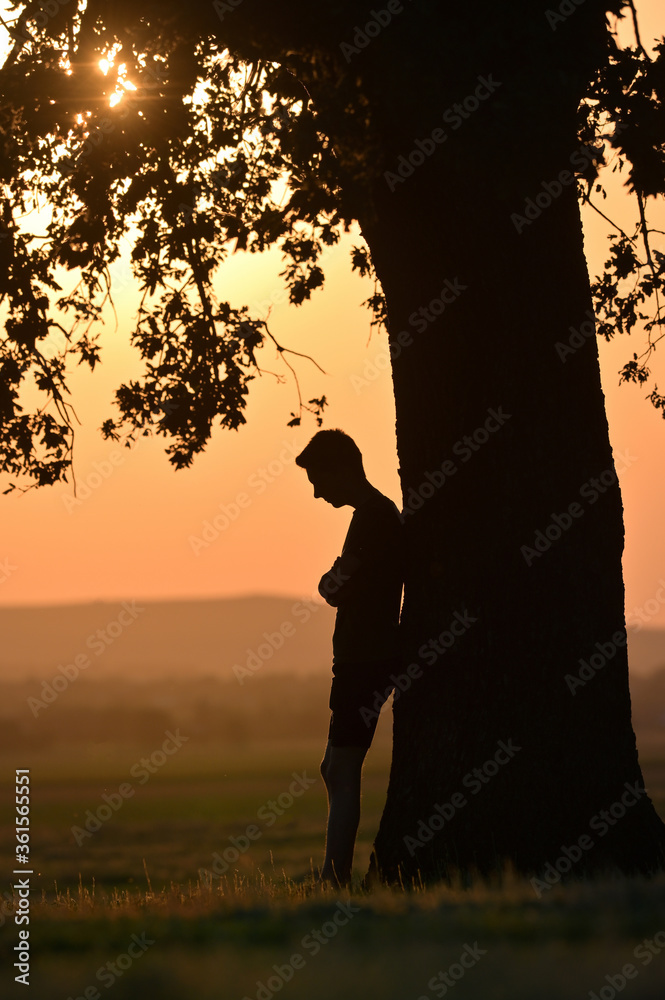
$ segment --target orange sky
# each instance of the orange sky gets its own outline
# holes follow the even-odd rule
[[[112,390],[140,369],[128,342],[137,294],[126,281],[127,263],[120,262],[111,269],[125,286],[115,294],[119,323],[116,331],[110,314],[102,331],[103,365],[94,373],[75,371],[69,383],[80,424],[76,436],[75,465],[81,501],[74,503],[71,483],[1,498],[4,531],[0,547],[0,604],[54,603],[106,599],[204,598],[254,593],[311,596],[322,573],[339,553],[352,511],[314,500],[307,476],[292,461],[317,429],[314,419],[305,418],[299,428],[285,426],[297,403],[295,387],[271,346],[259,353],[263,367],[285,374],[283,385],[267,374],[251,383],[245,426],[237,432],[217,431],[209,447],[190,469],[176,473],[167,461],[162,438],[143,439],[131,452],[103,441],[98,429],[104,419],[113,415]],[[385,334],[369,336],[369,313],[359,305],[371,287],[350,274],[349,250],[355,238],[348,235],[326,260],[326,288],[298,310],[288,305],[279,274],[279,254],[231,258],[217,278],[218,295],[263,317],[268,299],[274,302],[270,328],[283,345],[311,354],[328,374],[322,375],[307,359],[296,359],[304,400],[326,394],[325,427],[343,427],[361,447],[369,480],[401,505],[394,436],[394,404],[389,368],[383,365],[369,380],[364,365],[386,361]],[[644,342],[634,339],[599,345],[612,443],[616,453],[631,458],[621,477],[627,534],[624,561],[627,615],[646,605],[650,625],[665,625],[665,588],[662,603],[654,597],[665,580],[665,537],[660,522],[665,485],[662,457],[665,440],[665,424],[638,386],[618,386],[617,370]],[[605,257],[608,226],[595,216],[585,220],[590,271],[594,275]],[[634,208],[616,183],[602,209],[632,231]],[[665,29],[665,20],[652,2],[639,4],[644,43]],[[661,391],[665,391],[665,363],[661,347],[652,366]],[[191,540],[201,539],[205,522],[221,516],[215,538],[209,529],[205,546]],[[237,517],[224,519],[223,506],[237,504],[242,495]],[[352,383],[354,375],[368,380],[361,389]]]

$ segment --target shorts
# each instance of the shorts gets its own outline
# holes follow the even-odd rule
[[[385,660],[366,662],[339,662],[334,664],[329,706],[332,712],[328,737],[330,744],[335,747],[369,747],[375,732],[381,708],[394,688],[394,682],[390,677],[400,671],[401,657],[393,657]]]

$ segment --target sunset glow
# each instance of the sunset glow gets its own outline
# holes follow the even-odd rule
[[[138,357],[129,344],[139,293],[131,273],[131,243],[125,238],[122,257],[110,266],[118,322],[109,308],[101,326],[102,364],[96,373],[75,367],[69,380],[77,418],[74,460],[77,494],[72,482],[2,497],[5,532],[0,555],[12,569],[0,586],[0,604],[50,603],[123,598],[200,598],[255,593],[311,596],[321,571],[338,555],[351,512],[314,500],[310,484],[292,460],[318,428],[308,415],[300,427],[286,427],[298,399],[292,377],[271,342],[258,351],[261,366],[271,373],[258,376],[251,384],[245,424],[236,432],[215,431],[211,444],[188,471],[174,472],[164,454],[165,440],[145,437],[131,450],[102,440],[98,427],[114,413],[113,394],[119,384],[139,375]],[[288,305],[278,252],[260,255],[229,254],[215,283],[218,296],[236,306],[247,304],[253,317],[266,318],[280,343],[313,357],[327,373],[323,375],[307,358],[294,359],[304,400],[325,394],[331,403],[324,413],[324,427],[342,427],[359,442],[370,481],[401,505],[394,432],[395,413],[385,334],[370,333],[370,314],[359,305],[374,289],[350,273],[349,252],[362,239],[357,231],[346,235],[325,257],[326,288],[298,309]],[[621,475],[626,527],[624,562],[627,613],[654,600],[665,574],[665,537],[659,528],[665,483],[662,458],[665,426],[639,386],[618,384],[618,369],[644,345],[637,334],[632,344],[621,338],[599,345],[611,440],[616,454],[633,456]],[[637,212],[618,175],[606,170],[600,177],[609,192],[607,201],[598,200],[604,212],[631,232]],[[606,257],[609,225],[590,209],[584,215],[589,271],[595,276]],[[662,16],[656,0],[639,3],[645,41],[655,34]],[[113,107],[127,90],[137,90],[120,65],[118,90],[109,98]],[[116,66],[109,52],[98,63],[105,76]],[[665,625],[665,605],[650,614],[650,623]],[[662,346],[653,359],[653,370],[663,372]],[[210,538],[196,552],[191,539]],[[74,275],[64,274],[63,281],[68,288]],[[653,225],[659,216],[648,206]]]

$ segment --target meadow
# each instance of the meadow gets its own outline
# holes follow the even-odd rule
[[[202,741],[171,725],[167,744],[108,740],[1,751],[0,762],[9,787],[16,766],[31,769],[31,825],[30,986],[14,984],[12,968],[18,932],[7,897],[2,907],[0,938],[3,960],[1,995],[54,1000],[112,998],[116,1000],[268,1000],[279,995],[288,1000],[355,1000],[375,996],[391,1000],[427,1000],[452,994],[459,1000],[611,998],[620,994],[631,1000],[661,1000],[665,993],[665,876],[652,882],[636,879],[553,887],[539,898],[529,882],[505,875],[493,885],[363,889],[362,882],[385,797],[390,751],[390,718],[384,715],[365,766],[363,808],[356,855],[356,878],[349,892],[310,887],[305,876],[321,862],[327,802],[318,769],[325,738],[291,738]],[[639,739],[645,781],[661,815],[665,815],[665,745],[660,732]],[[12,882],[13,803],[8,792],[1,804],[3,890]]]

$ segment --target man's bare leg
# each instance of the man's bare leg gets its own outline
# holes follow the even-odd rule
[[[326,852],[320,879],[342,885],[350,881],[354,849],[360,814],[361,775],[363,763],[368,747],[334,747],[328,742],[321,766],[321,771],[328,795],[329,809],[326,836]]]

